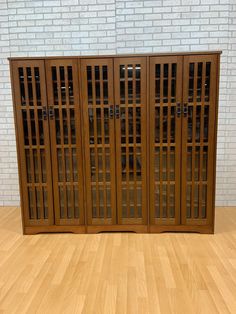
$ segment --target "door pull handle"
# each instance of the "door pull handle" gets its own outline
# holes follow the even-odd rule
[[[51,121],[54,117],[54,111],[53,106],[50,106],[49,109],[49,117]]]
[[[119,105],[115,105],[115,115],[116,119],[119,119],[120,117],[120,109]]]
[[[187,117],[188,113],[188,103],[184,103],[183,106],[183,113],[184,117]]]
[[[114,110],[113,105],[110,105],[109,111],[109,115],[110,119],[113,119],[114,115]]]
[[[176,109],[176,113],[177,117],[181,117],[181,104],[179,103],[177,103]]]

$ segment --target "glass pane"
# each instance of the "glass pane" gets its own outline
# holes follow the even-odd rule
[[[206,71],[205,86],[205,101],[209,102],[210,100],[210,78],[211,66],[211,62],[207,62],[206,65]]]

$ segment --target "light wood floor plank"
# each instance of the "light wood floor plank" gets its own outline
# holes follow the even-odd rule
[[[176,313],[217,314],[236,313],[236,208],[232,207],[216,208],[216,227],[214,235],[179,233],[147,234],[120,233],[84,234],[56,234],[22,235],[21,226],[20,209],[15,207],[0,207],[0,314],[38,313],[47,314],[99,313],[138,314]]]

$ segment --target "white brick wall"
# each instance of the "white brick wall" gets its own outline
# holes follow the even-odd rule
[[[8,62],[6,57],[13,56],[85,55],[128,53],[140,53],[178,51],[213,50],[219,49],[223,50],[221,61],[221,71],[218,146],[217,171],[217,205],[236,205],[236,39],[236,0],[170,0],[148,1],[116,0],[53,0],[49,1],[35,0],[0,0],[0,205],[19,205],[19,200],[15,137]]]

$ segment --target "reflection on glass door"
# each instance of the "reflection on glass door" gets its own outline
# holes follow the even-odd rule
[[[213,199],[212,198],[212,191],[214,164],[213,160],[215,129],[215,109],[216,69],[217,56],[189,56],[184,58],[184,99],[183,107],[184,113],[182,139],[182,194],[182,222],[186,224],[206,224],[210,223],[209,218],[211,215]]]
[[[46,60],[49,105],[48,112],[50,124],[53,175],[55,212],[56,216],[56,224],[61,225],[78,225],[84,223],[83,179],[82,170],[81,128],[80,121],[80,110],[78,72],[77,60],[64,60]]]
[[[36,225],[44,225],[53,224],[54,220],[53,215],[52,186],[51,178],[50,155],[49,130],[47,116],[47,106],[46,89],[44,65],[43,61],[36,60],[32,61],[12,61],[15,99],[18,101],[15,106],[18,129],[17,128],[18,140],[18,147],[21,157],[20,170],[20,174],[22,194],[22,204],[24,212],[25,222],[25,226]]]
[[[182,89],[182,57],[170,56],[172,57],[154,57],[150,58],[150,146],[150,223],[166,225],[171,224],[178,224],[180,220],[180,162],[181,128],[181,111]]]
[[[85,142],[85,155],[86,177],[87,206],[88,224],[116,224],[116,206],[115,183],[115,152],[114,123],[113,74],[113,64],[112,59],[85,59],[81,61],[83,104],[83,114]]]
[[[146,58],[116,58],[114,70],[115,72],[115,109],[116,133],[116,158],[117,180],[117,200],[118,224],[145,224],[147,219],[146,186],[146,126]]]

